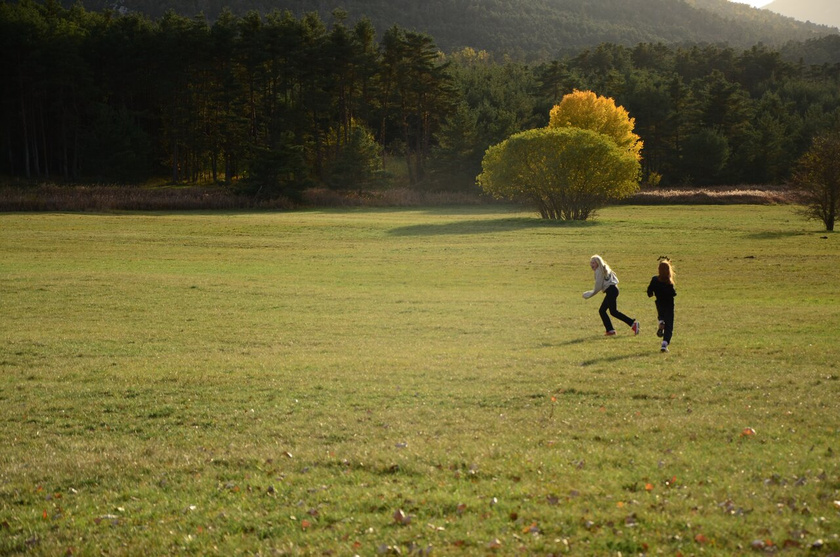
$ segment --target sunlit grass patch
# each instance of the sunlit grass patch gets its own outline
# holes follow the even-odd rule
[[[595,222],[552,224],[500,207],[328,210],[292,213],[3,215],[0,230],[0,444],[0,547],[4,553],[72,554],[397,554],[645,554],[837,553],[840,492],[837,337],[840,302],[834,282],[840,252],[835,240],[778,206],[674,207],[626,206],[604,210]],[[595,301],[580,298],[593,282],[587,259],[595,252],[604,256],[621,278],[619,308],[643,322],[640,337],[623,328],[616,338],[604,338]],[[677,272],[677,317],[672,352],[659,353],[653,304],[643,292],[661,254],[672,256]]]

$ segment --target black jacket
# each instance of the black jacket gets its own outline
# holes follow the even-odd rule
[[[661,282],[657,276],[653,276],[647,289],[647,293],[648,297],[656,296],[656,300],[658,304],[663,304],[673,306],[674,302],[674,298],[677,294],[673,284]]]

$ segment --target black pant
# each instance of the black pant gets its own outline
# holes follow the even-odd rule
[[[607,312],[614,317],[624,322],[629,326],[633,326],[634,320],[625,315],[617,310],[617,298],[620,293],[618,289],[614,284],[606,289],[604,299],[599,309],[599,313],[607,332],[614,330],[610,319]]]
[[[660,303],[657,299],[656,304],[658,319],[664,322],[664,334],[663,339],[670,344],[672,336],[674,320],[674,304],[666,304]]]

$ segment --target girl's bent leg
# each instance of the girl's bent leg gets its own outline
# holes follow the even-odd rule
[[[619,289],[615,286],[610,286],[605,292],[605,298],[604,303],[608,304],[609,312],[612,316],[624,322],[629,326],[633,326],[634,320],[617,310],[617,298],[619,294]]]

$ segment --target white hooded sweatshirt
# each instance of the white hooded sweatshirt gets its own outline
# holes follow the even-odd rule
[[[595,280],[593,290],[589,291],[583,293],[583,298],[587,299],[590,298],[596,294],[604,291],[611,286],[617,285],[619,282],[614,272],[601,260],[599,260],[599,264],[595,272]],[[607,272],[605,274],[605,268]]]

